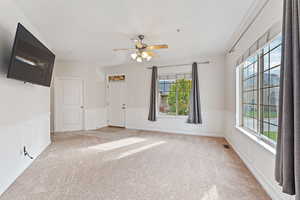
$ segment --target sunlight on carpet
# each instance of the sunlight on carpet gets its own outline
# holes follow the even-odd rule
[[[120,159],[134,154],[147,150],[152,148],[163,144],[167,142],[163,141],[158,141],[160,142],[153,143],[142,147],[127,151],[121,154],[115,159]]]
[[[108,151],[124,147],[134,144],[135,144],[146,141],[146,139],[134,137],[130,137],[132,138],[123,139],[111,142],[101,144],[93,146],[90,146],[86,148],[82,149],[82,151],[87,151],[92,150],[100,152]]]

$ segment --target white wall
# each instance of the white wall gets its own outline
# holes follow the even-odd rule
[[[101,68],[97,68],[97,64],[93,63],[67,62],[69,61],[57,61],[54,73],[54,77],[55,75],[54,81],[55,83],[55,78],[74,77],[82,79],[84,82],[84,123],[84,129],[89,130],[98,128],[106,126],[106,120],[105,97],[105,77],[103,72],[101,72]],[[55,131],[60,131],[54,127]],[[52,112],[54,112],[54,104]],[[55,85],[52,89],[55,90]]]
[[[4,192],[13,181],[29,166],[32,161],[23,156],[23,146],[26,146],[32,156],[37,157],[50,143],[50,123],[49,119],[50,109],[50,88],[29,84],[24,84],[23,82],[6,78],[6,75],[16,29],[18,21],[20,22],[39,38],[42,39],[33,26],[29,22],[12,0],[1,0],[0,3],[1,10],[0,15],[0,100],[0,158],[1,162],[0,167],[0,195]]]
[[[126,126],[127,128],[163,131],[177,133],[200,135],[217,136],[223,136],[224,92],[224,56],[210,57],[211,64],[203,65],[199,65],[199,79],[202,111],[203,117],[203,125],[186,124],[186,118],[178,118],[158,117],[157,122],[151,122],[147,120],[148,116],[151,76],[151,70],[145,68],[150,64],[131,64],[111,67],[107,67],[104,69],[107,74],[126,74],[126,102],[127,106],[126,113]],[[168,72],[175,73],[183,70],[182,69],[168,68],[169,69],[159,70],[159,73],[164,73]],[[184,67],[185,70],[191,71],[191,67]]]
[[[246,135],[239,131],[235,127],[235,117],[236,113],[235,104],[236,100],[235,91],[236,87],[235,82],[235,64],[237,59],[241,55],[263,34],[275,23],[281,20],[282,16],[282,0],[271,0],[265,8],[263,12],[245,35],[236,49],[235,52],[226,56],[226,72],[225,76],[226,86],[226,127],[226,137],[236,151],[240,156],[273,199],[291,199],[286,195],[282,194],[280,189],[274,179],[275,155]]]

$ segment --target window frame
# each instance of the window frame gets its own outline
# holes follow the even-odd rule
[[[271,52],[278,48],[282,48],[282,41],[271,48],[270,44],[278,39],[282,34],[278,34],[271,40],[263,46],[263,47],[247,58],[256,57],[257,59],[257,68],[256,75],[247,77],[247,79],[244,79],[244,68],[246,64],[247,60],[245,61],[237,67],[236,78],[236,83],[237,95],[236,97],[237,101],[236,107],[237,117],[236,121],[237,125],[236,127],[243,132],[249,133],[254,136],[260,141],[269,146],[274,150],[277,142],[268,137],[263,134],[264,130],[263,128],[265,123],[268,123],[268,127],[271,124],[278,127],[278,125],[270,123],[270,114],[269,107],[272,106],[277,107],[277,119],[278,117],[278,105],[271,105],[269,101],[269,95],[268,96],[268,103],[264,104],[263,100],[264,90],[267,89],[269,94],[270,89],[280,87],[280,76],[278,85],[271,85],[271,78],[269,73],[268,79],[268,84],[266,88],[264,85],[264,73],[269,72],[273,69],[280,68],[281,67],[281,63],[275,65],[271,67]],[[257,117],[256,121],[257,125],[257,129],[256,131],[244,126],[244,98],[244,81],[254,77],[257,76],[257,87],[256,85],[257,93],[256,97],[257,113]],[[264,121],[263,110],[266,107],[268,107],[268,122]],[[265,68],[264,57],[266,55],[268,55],[268,69]],[[268,51],[263,50],[268,46]],[[255,87],[250,90],[255,91]],[[248,67],[252,64],[248,64],[247,68]],[[270,130],[270,128],[267,129]]]
[[[160,81],[164,79],[162,79],[160,79],[160,76],[174,76],[175,78],[175,82],[181,79],[180,76],[184,76],[184,78],[185,80],[187,75],[188,76],[191,78],[186,80],[192,80],[192,72],[183,72],[181,73],[163,73],[158,75],[158,81],[157,79],[158,84],[157,101],[157,105],[158,109],[157,110],[157,114],[158,118],[186,118],[188,117],[188,113],[187,115],[178,115],[178,88],[176,88],[176,114],[174,115],[169,114],[165,114],[161,112],[160,111],[159,106],[160,108]],[[165,80],[169,80],[167,79],[165,79]]]

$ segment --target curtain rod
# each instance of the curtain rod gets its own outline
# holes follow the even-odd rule
[[[157,68],[161,68],[172,67],[187,66],[192,66],[193,63],[189,63],[185,64],[181,64],[171,65],[157,66]],[[210,64],[210,61],[205,61],[203,62],[197,62],[197,64]],[[147,67],[147,69],[152,69],[152,67]]]
[[[232,53],[237,45],[238,45],[240,41],[248,31],[251,27],[262,12],[267,5],[270,0],[266,0],[262,7],[260,9],[254,17],[249,24],[241,34],[239,37],[230,49],[229,52],[230,53]]]

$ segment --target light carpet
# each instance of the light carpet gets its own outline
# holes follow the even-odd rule
[[[271,200],[233,150],[224,148],[225,140],[221,138],[190,136],[113,128],[105,128],[94,131],[59,133],[52,135],[52,143],[0,198],[0,200],[132,200]]]

